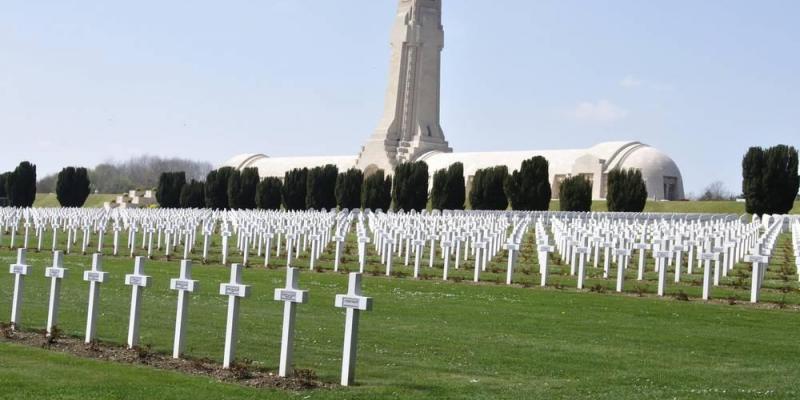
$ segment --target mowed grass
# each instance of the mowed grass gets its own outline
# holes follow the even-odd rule
[[[735,214],[740,215],[746,213],[744,202],[728,201],[647,201],[644,212],[673,213],[703,213],[726,214]],[[592,211],[599,212],[603,212],[608,211],[606,201],[593,201],[592,206]],[[559,210],[560,204],[558,200],[551,201],[550,210]],[[800,202],[795,202],[794,207],[790,213],[795,214],[800,213]]]
[[[34,207],[45,208],[49,208],[60,207],[60,204],[55,193],[37,193],[36,198],[34,203]],[[90,194],[84,205],[85,208],[98,208],[103,207],[104,202],[115,200],[117,196],[116,194]]]
[[[668,284],[669,293],[687,292],[693,301],[576,291],[567,266],[555,264],[551,282],[563,288],[526,288],[495,283],[504,276],[502,255],[482,274],[482,284],[439,281],[440,268],[424,268],[428,281],[384,276],[374,253],[364,279],[364,293],[375,298],[374,311],[362,313],[356,387],[295,393],[244,388],[142,367],[106,363],[0,343],[0,397],[27,398],[284,398],[288,397],[373,399],[378,398],[597,398],[606,399],[719,398],[797,398],[800,394],[800,346],[800,314],[794,309],[769,309],[697,301],[696,274],[680,285]],[[303,257],[295,263],[302,268],[301,286],[310,290],[310,303],[299,306],[294,365],[314,370],[324,381],[339,382],[344,313],[333,307],[334,295],[346,291],[346,274],[333,272],[329,255],[319,262],[325,272],[310,272]],[[274,289],[284,285],[284,270],[254,267],[264,259],[252,257],[253,268],[245,270],[244,281],[252,286],[252,296],[242,301],[238,357],[273,369],[278,365],[282,304],[272,300]],[[218,295],[219,282],[227,281],[230,272],[219,264],[195,265],[194,276],[202,285],[190,304],[186,353],[192,357],[222,358],[226,297]],[[141,326],[142,342],[163,353],[171,350],[176,294],[168,289],[169,279],[178,273],[179,261],[149,260],[146,270],[153,278],[153,286],[144,295]],[[111,276],[101,291],[98,337],[105,342],[125,343],[130,291],[122,282],[134,263],[128,257],[106,257],[104,266]],[[71,275],[63,282],[61,328],[68,335],[83,335],[88,287],[80,276],[90,265],[90,256],[68,255],[65,263]],[[44,328],[49,283],[42,274],[50,261],[49,252],[28,254],[32,272],[26,280],[22,327]],[[787,266],[775,264],[768,275],[765,296],[773,301],[798,302],[797,278]],[[8,320],[13,279],[9,274],[0,283],[0,320]],[[539,282],[532,256],[524,252],[515,281]],[[748,291],[731,278],[713,292],[717,298],[746,297]],[[645,283],[635,283],[628,272],[626,291],[655,291],[652,272]],[[613,287],[613,279],[602,279],[600,270],[590,269],[588,286]],[[774,257],[786,264],[794,259],[787,254],[784,236]],[[466,279],[472,275],[471,261],[452,274]],[[0,264],[10,265],[14,254],[5,247],[0,253]],[[351,237],[344,268],[355,270]],[[394,262],[399,276],[411,273],[399,258]]]
[[[678,213],[690,213],[745,214],[745,204],[742,202],[730,201],[648,201],[645,208],[645,212]],[[91,194],[88,199],[84,207],[91,208],[97,208],[102,207],[104,202],[115,200],[118,195],[112,194]],[[55,193],[38,193],[33,207],[60,207],[57,199]],[[592,211],[601,212],[607,211],[607,205],[606,201],[593,201],[592,206]],[[558,211],[560,204],[558,200],[553,200],[550,205],[550,210]],[[792,214],[800,214],[800,201],[795,203]]]

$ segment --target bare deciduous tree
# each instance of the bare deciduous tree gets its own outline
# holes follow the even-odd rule
[[[733,199],[731,192],[727,190],[727,189],[722,181],[715,181],[710,184],[703,190],[703,194],[697,200],[704,201],[712,201],[729,200]]]

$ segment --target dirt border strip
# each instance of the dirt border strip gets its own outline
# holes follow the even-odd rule
[[[331,389],[337,385],[321,381],[313,370],[296,369],[294,376],[287,378],[279,377],[275,372],[259,366],[248,360],[243,360],[232,365],[230,369],[223,369],[221,364],[206,358],[188,358],[174,359],[168,355],[153,351],[148,346],[129,349],[118,344],[96,341],[86,345],[80,338],[59,335],[57,328],[52,336],[48,338],[43,330],[25,331],[15,331],[9,323],[1,322],[0,327],[0,342],[13,343],[69,354],[83,358],[137,365],[143,365],[157,369],[178,372],[188,375],[208,377],[222,383],[229,383],[253,388],[276,389],[298,392],[319,389]]]

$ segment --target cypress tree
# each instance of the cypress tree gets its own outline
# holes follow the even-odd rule
[[[636,169],[617,169],[611,171],[608,175],[608,187],[607,200],[608,210],[612,212],[642,212],[646,204],[648,193],[640,170]]]
[[[161,208],[180,208],[180,194],[183,187],[186,183],[185,172],[165,172],[160,174],[156,194],[156,198]]]
[[[446,169],[440,169],[434,173],[431,191],[431,207],[435,210],[445,210],[447,206],[447,181],[449,176]]]
[[[63,207],[82,207],[90,193],[90,184],[86,168],[65,167],[57,174],[56,189],[56,193],[59,204]]]
[[[228,195],[231,208],[240,209],[252,209],[256,208],[256,188],[260,179],[258,169],[253,167],[245,168],[239,172],[232,173],[228,185]]]
[[[548,210],[552,195],[549,179],[549,163],[544,157],[536,156],[532,158],[523,161],[519,170],[514,172],[507,181],[505,190],[514,210],[537,211],[544,211]]]
[[[798,152],[794,147],[779,145],[766,149],[755,147],[750,148],[744,157],[742,163],[743,185],[743,191],[746,201],[746,208],[747,212],[755,215],[788,213],[793,207],[800,183],[798,176]]]
[[[466,186],[463,169],[463,163],[458,162],[449,166],[447,173],[447,177],[445,187],[445,198],[444,205],[445,209],[454,210],[462,210],[465,208],[466,194]]]
[[[507,167],[503,166],[497,166],[478,170],[474,176],[470,193],[470,201],[472,209],[477,210],[504,210],[508,208],[508,200],[505,193],[504,188],[509,177]]]
[[[363,209],[379,210],[388,210],[391,205],[391,200],[392,178],[384,175],[384,171],[379,169],[365,179],[362,187],[361,200],[361,205]]]
[[[267,210],[279,210],[281,206],[281,199],[282,183],[279,178],[273,177],[268,177],[258,183],[256,190],[256,205],[258,209]]]
[[[234,210],[242,208],[239,195],[241,191],[241,171],[235,168],[230,174],[227,181],[226,192],[228,200],[228,207]]]
[[[207,176],[205,186],[205,203],[207,208],[222,210],[229,209],[228,194],[228,182],[235,169],[231,167],[224,167],[210,172]]]
[[[13,207],[31,207],[35,201],[36,189],[36,166],[26,161],[22,161],[16,168],[7,178],[6,183],[6,189],[9,205]]]
[[[392,191],[392,199],[395,209],[408,211],[413,210],[420,211],[426,209],[428,196],[428,180],[429,178],[427,164],[421,161],[412,163],[401,163],[395,168],[394,179],[394,187]]]
[[[337,175],[335,193],[337,204],[341,209],[358,209],[361,204],[361,198],[362,186],[364,179],[363,172],[355,167]]]
[[[0,199],[5,199],[6,201],[8,196],[6,187],[8,178],[9,177],[11,173],[8,172],[0,174]],[[6,204],[0,204],[0,206],[1,206]]]
[[[338,175],[338,169],[335,165],[330,164],[313,168],[308,171],[306,195],[306,209],[334,209],[336,206],[335,188]]]
[[[795,199],[798,193],[798,153],[795,148],[784,145],[777,145],[766,150],[766,174],[764,178],[764,183],[767,189],[767,204],[768,212],[772,214],[786,214],[793,209]]]
[[[306,209],[306,197],[308,170],[306,167],[301,169],[294,169],[286,172],[282,189],[282,200],[284,208],[291,211]]]
[[[205,208],[204,184],[203,182],[199,182],[193,179],[181,188],[180,199],[180,208]]]
[[[742,163],[743,185],[743,192],[746,202],[746,212],[755,215],[763,215],[767,208],[767,201],[766,197],[767,193],[763,180],[765,173],[765,154],[763,149],[759,147],[750,147],[744,157]]]
[[[592,185],[590,181],[581,175],[577,175],[566,179],[562,182],[559,190],[560,210],[565,211],[586,212],[591,211],[592,199]]]

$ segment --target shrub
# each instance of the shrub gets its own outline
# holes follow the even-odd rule
[[[462,210],[465,208],[466,196],[466,185],[464,177],[464,168],[462,163],[458,162],[449,166],[447,173],[447,178],[445,187],[446,191],[446,199],[443,203],[445,209],[456,210]]]
[[[362,171],[356,168],[352,168],[347,171],[342,173],[337,176],[335,190],[336,204],[342,209],[356,209],[360,207],[361,203],[361,195],[364,178]]]
[[[401,163],[395,169],[393,181],[392,199],[395,210],[404,210],[408,211],[413,210],[420,211],[427,208],[428,192],[428,181],[429,177],[427,164],[421,161],[412,163]]]
[[[470,193],[470,201],[472,209],[477,210],[504,210],[508,208],[508,200],[504,188],[508,179],[508,171],[506,166],[497,166],[478,170],[474,176]]]
[[[544,211],[548,210],[552,195],[551,188],[549,181],[549,163],[544,157],[536,156],[532,158],[523,161],[519,170],[513,172],[507,181],[505,188],[508,198],[514,210],[537,211]]]
[[[446,169],[440,169],[434,173],[430,196],[432,209],[438,210],[442,210],[446,209],[446,187],[448,174]]]
[[[59,204],[63,207],[82,207],[90,193],[90,183],[86,168],[66,167],[59,172],[57,176],[56,187],[56,193]]]
[[[608,175],[608,187],[607,200],[608,210],[612,212],[640,212],[644,210],[646,203],[648,193],[640,170],[636,169],[617,169],[611,171]]]
[[[431,203],[433,209],[446,210],[464,210],[465,194],[466,189],[463,172],[463,164],[458,162],[451,165],[446,169],[441,169],[434,174],[431,192]]]
[[[185,208],[205,208],[204,186],[205,186],[203,182],[199,182],[195,180],[192,180],[182,187],[180,195],[180,207]]]
[[[560,207],[561,211],[587,212],[591,210],[592,200],[592,183],[587,179],[580,175],[566,178],[561,184],[559,193]]]
[[[254,209],[256,205],[255,206],[256,187],[260,179],[258,169],[254,167],[245,168],[240,171],[234,170],[231,174],[228,180],[227,192],[229,207],[232,209]]]
[[[6,198],[7,196],[7,192],[6,187],[8,179],[9,175],[10,176],[11,172],[8,172],[0,174],[0,198]]]
[[[312,168],[308,173],[306,183],[307,184],[305,201],[307,209],[334,209],[336,206],[336,198],[335,194],[336,182],[338,175],[338,169],[335,165],[329,164],[324,166]]]
[[[281,206],[281,199],[282,183],[279,178],[273,177],[268,177],[258,183],[256,190],[256,205],[258,209],[271,210],[279,210]]]
[[[375,210],[379,209],[384,210],[388,210],[391,205],[392,197],[391,193],[392,183],[392,177],[384,177],[384,171],[380,169],[365,179],[362,187],[361,202],[362,208]]]
[[[35,199],[36,191],[36,166],[26,161],[22,161],[16,168],[7,178],[5,187],[9,205],[13,207],[31,207]]]
[[[163,208],[180,208],[180,195],[183,187],[186,183],[185,172],[162,172],[159,178],[156,194],[156,198],[159,204]]]
[[[224,167],[217,170],[211,171],[207,176],[205,184],[205,203],[208,208],[221,210],[230,208],[228,200],[228,184],[230,176],[237,170],[231,167]]]
[[[746,201],[746,209],[748,213],[759,215],[768,214],[784,214],[789,212],[793,207],[795,199],[798,193],[798,185],[800,181],[798,177],[798,152],[794,147],[779,145],[766,149],[755,147],[750,148],[744,157],[742,162],[743,190]]]
[[[282,189],[282,199],[283,205],[286,210],[302,210],[306,209],[306,197],[308,170],[306,167],[301,169],[294,169],[286,172]]]

